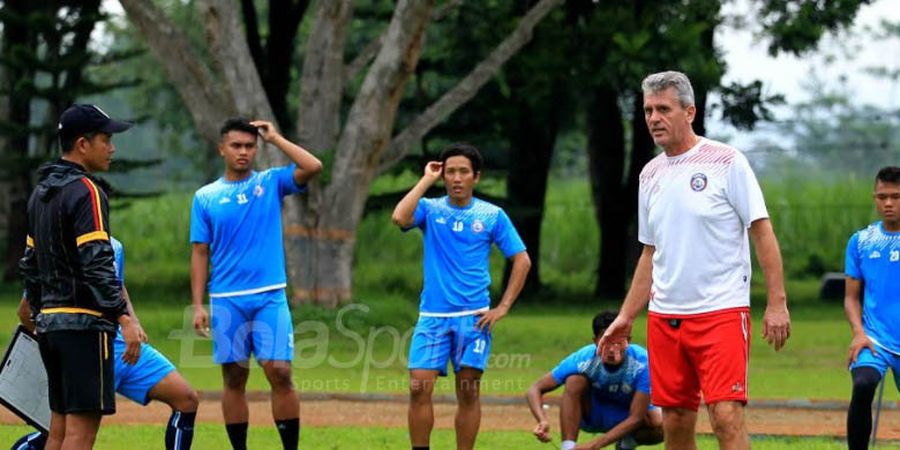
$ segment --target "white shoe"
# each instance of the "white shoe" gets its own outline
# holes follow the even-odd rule
[[[635,440],[632,436],[626,436],[626,437],[617,442],[615,448],[617,450],[631,450],[636,448],[637,444]]]

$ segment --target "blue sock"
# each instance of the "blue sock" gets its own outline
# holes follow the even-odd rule
[[[196,416],[196,412],[189,412],[173,411],[167,424],[165,436],[165,446],[166,450],[190,450],[194,431],[194,424]]]

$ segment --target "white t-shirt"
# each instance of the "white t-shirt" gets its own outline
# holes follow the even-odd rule
[[[723,143],[701,138],[697,144],[685,153],[672,157],[660,154],[648,163],[641,172],[638,209],[640,242],[654,246],[650,311],[661,314],[691,315],[737,307],[749,306],[749,289],[751,272],[750,253],[747,230],[753,221],[769,217],[761,190],[745,156],[737,150]]]

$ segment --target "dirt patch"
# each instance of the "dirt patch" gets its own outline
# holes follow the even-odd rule
[[[386,397],[371,401],[328,399],[307,399],[302,402],[302,420],[305,427],[346,426],[403,428],[407,427],[406,416],[406,404],[397,397]],[[748,429],[753,434],[804,436],[845,436],[845,410],[824,410],[796,408],[749,407],[747,411]],[[519,430],[529,433],[534,422],[525,405],[499,404],[483,404],[482,430]],[[127,424],[164,424],[169,417],[170,411],[166,405],[155,402],[143,407],[120,397],[117,402],[118,411],[116,415],[104,418],[104,423]],[[879,431],[879,439],[900,440],[900,410],[882,410]],[[251,424],[271,424],[271,412],[269,402],[261,395],[251,396],[250,409]],[[222,423],[222,418],[219,401],[207,394],[199,407],[198,421],[210,423]],[[452,429],[455,411],[455,405],[445,402],[440,402],[435,405],[436,428]],[[20,424],[21,420],[0,407],[0,424]],[[710,430],[705,413],[701,410],[697,432],[709,434]],[[554,418],[558,416],[557,406],[551,406],[550,416]],[[558,431],[558,423],[552,427]]]

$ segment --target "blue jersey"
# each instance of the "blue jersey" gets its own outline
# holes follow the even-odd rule
[[[110,242],[114,252],[114,262],[117,278],[119,282],[120,287],[124,285],[124,267],[125,261],[124,252],[124,248],[120,241],[119,241],[110,235]]]
[[[863,313],[863,325],[867,336],[878,346],[892,353],[900,355],[900,241],[900,232],[888,232],[884,230],[882,223],[878,221],[856,232],[850,239],[847,246],[845,262],[845,275],[863,282],[864,290]]]
[[[489,288],[491,281],[489,270],[489,256],[492,243],[496,245],[507,258],[526,250],[525,246],[506,213],[501,208],[474,197],[467,207],[457,207],[451,204],[448,196],[432,199],[420,199],[414,214],[414,226],[424,230],[424,286],[421,294],[420,311],[425,314],[450,314],[476,311],[490,306]]]
[[[195,194],[192,205],[190,239],[192,243],[209,243],[211,268],[208,289],[210,298],[253,294],[286,287],[286,279],[281,216],[281,201],[284,196],[304,191],[305,186],[297,186],[293,180],[294,165],[257,172],[253,171],[248,178],[238,181],[228,181],[222,178],[199,189]]]
[[[597,345],[589,344],[568,356],[563,360],[552,370],[551,375],[558,384],[564,384],[567,377],[573,375],[582,375],[587,377],[591,384],[591,391],[594,399],[603,404],[612,404],[626,409],[630,407],[634,393],[639,392],[650,394],[650,381],[648,357],[647,351],[641,346],[631,343],[626,350],[623,362],[619,367],[611,371],[602,363],[602,359],[596,355]]]

